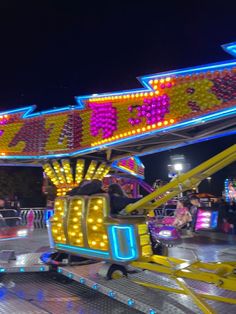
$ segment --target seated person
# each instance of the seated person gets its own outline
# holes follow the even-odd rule
[[[125,214],[121,212],[126,206],[132,203],[134,203],[140,200],[142,198],[129,198],[123,190],[119,184],[115,183],[113,184],[111,184],[108,189],[108,193],[110,198],[110,201],[111,215]]]
[[[173,224],[173,226],[177,228],[178,229],[182,228],[185,225],[192,221],[192,217],[189,210],[189,202],[186,200],[183,199],[178,201],[175,213],[175,218]]]
[[[191,228],[192,231],[194,231],[197,217],[197,212],[199,207],[205,208],[204,207],[201,203],[198,197],[199,196],[193,195],[191,196],[190,197],[190,204],[191,202],[190,209],[190,213],[192,217]]]
[[[73,189],[66,194],[70,196],[81,195],[91,195],[101,193],[105,193],[102,189],[102,181],[101,181],[97,179],[94,179],[90,181],[88,180],[83,180],[79,185],[79,186]]]

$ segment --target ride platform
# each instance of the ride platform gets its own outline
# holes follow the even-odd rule
[[[41,253],[32,253],[28,254],[24,254],[16,255],[15,260],[1,260],[1,257],[0,260],[0,274],[10,273],[14,273],[35,272],[45,272],[49,271],[50,267],[46,265],[41,262],[40,257]]]
[[[78,313],[78,309],[81,305],[84,310],[80,313],[126,313],[146,313],[150,314],[161,313],[172,313],[179,314],[188,313],[193,314],[202,312],[191,296],[183,289],[181,290],[177,282],[173,279],[163,274],[158,274],[148,271],[138,270],[132,267],[128,267],[128,277],[123,277],[116,279],[108,280],[98,274],[100,269],[104,266],[104,262],[93,264],[78,266],[69,266],[57,267],[58,278],[48,265],[44,265],[39,258],[41,253],[34,253],[30,254],[22,254],[16,257],[16,261],[1,262],[0,267],[2,278],[2,287],[0,287],[1,302],[4,312],[18,308],[23,313],[65,313],[66,310],[72,313]],[[214,310],[204,313],[223,313],[232,314],[236,312],[236,292],[224,290],[212,285],[197,281],[187,279],[183,282],[192,291]],[[152,285],[159,288],[160,289],[151,289]]]

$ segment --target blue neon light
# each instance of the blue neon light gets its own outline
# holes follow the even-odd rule
[[[132,90],[127,90],[109,93],[94,94],[90,95],[82,96],[76,96],[75,99],[78,105],[83,105],[84,101],[88,100],[89,99],[102,97],[117,96],[124,95],[132,93],[148,92],[153,91],[153,89],[151,85],[150,87],[149,80],[158,78],[159,79],[167,77],[177,76],[190,74],[194,73],[198,73],[205,72],[212,70],[220,70],[231,68],[236,66],[236,61],[224,61],[226,62],[221,62],[210,64],[199,66],[187,68],[178,70],[163,72],[155,74],[143,76],[137,78],[139,81],[144,87],[145,88],[141,88]]]
[[[212,70],[221,70],[231,68],[236,66],[236,61],[229,61],[231,60],[224,62],[219,62],[200,66],[192,67],[187,68],[178,70],[170,71],[155,74],[144,76],[137,78],[143,83],[145,80],[146,84],[149,80],[157,78],[160,79],[166,77],[186,75],[195,73],[199,73],[206,72]]]
[[[44,212],[44,221],[47,222],[54,213],[54,210],[52,209],[46,209]]]
[[[84,104],[78,104],[75,106],[69,106],[53,109],[42,111],[34,113],[34,111],[37,107],[36,105],[32,105],[27,107],[23,107],[18,109],[9,110],[1,112],[0,111],[0,115],[6,115],[22,113],[21,119],[25,119],[40,116],[48,115],[57,113],[62,112],[60,113],[65,112],[73,110],[81,110],[85,108]]]
[[[111,165],[112,168],[115,168],[122,171],[123,172],[130,174],[140,179],[143,179],[144,177],[143,175],[136,173],[131,170],[129,172],[129,169],[124,168],[118,165],[119,160],[115,160]],[[132,157],[138,165],[139,167],[143,167],[144,169],[144,166],[140,159],[136,156],[132,156]],[[130,158],[125,158],[123,159],[123,157],[121,160],[125,160]]]
[[[20,272],[24,272],[25,270],[22,266],[19,270]]]
[[[218,216],[219,212],[218,211],[214,211],[212,212],[211,213],[211,219],[210,226],[213,230],[214,229],[217,227],[218,223]]]
[[[62,244],[56,244],[56,247],[60,249],[62,249],[68,251],[72,251],[76,253],[81,254],[88,255],[92,257],[107,258],[111,257],[110,256],[109,252],[97,250],[95,250],[87,248],[83,248],[70,245]]]
[[[143,156],[155,153],[167,151],[166,150],[174,149],[187,146],[193,144],[195,144],[211,140],[216,139],[227,136],[234,135],[236,134],[236,130],[233,131],[227,132],[214,135],[203,138],[197,139],[183,143],[174,145],[171,145],[166,147],[154,149],[150,151],[139,153],[136,154],[139,156]]]
[[[98,290],[99,289],[99,285],[95,283],[95,285],[94,283],[92,287],[94,290]]]
[[[228,53],[232,55],[234,57],[236,57],[236,42],[231,43],[225,44],[221,46],[223,49],[224,50]]]
[[[109,291],[108,296],[112,298],[115,298],[116,293],[113,291]]]
[[[230,200],[229,193],[229,189],[228,185],[229,183],[229,179],[226,179],[224,184],[225,186],[225,193],[226,201],[229,202]]]
[[[111,225],[113,226],[108,226],[108,230],[113,258],[115,260],[123,261],[127,261],[136,259],[138,255],[138,251],[135,234],[134,226],[132,225],[121,225],[123,226]],[[128,251],[124,252],[121,245],[121,241],[125,243],[127,246]],[[120,234],[119,230],[123,232]]]
[[[80,278],[79,281],[82,285],[83,284],[85,283],[85,279],[84,278]]]
[[[135,303],[136,302],[132,299],[128,299],[127,305],[128,304],[131,308]]]
[[[0,268],[0,273],[1,273],[5,272],[5,268]]]
[[[111,167],[119,170],[123,172],[134,176],[138,178],[143,179],[144,177],[133,172],[118,166],[118,165],[115,164],[115,161],[111,166]]]

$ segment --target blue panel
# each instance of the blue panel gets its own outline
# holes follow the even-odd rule
[[[218,211],[213,211],[211,214],[211,223],[210,227],[213,229],[217,228],[218,222],[218,213],[219,215]]]
[[[135,233],[134,226],[132,225],[125,225],[119,226],[113,225],[108,227],[108,231],[109,239],[110,244],[112,253],[112,258],[113,260],[122,261],[129,261],[137,259],[138,255],[138,251]]]
[[[52,209],[46,209],[44,212],[44,221],[47,222],[54,213],[54,210]]]

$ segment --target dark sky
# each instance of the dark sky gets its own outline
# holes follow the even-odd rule
[[[211,1],[207,0],[183,1],[179,0],[167,1],[78,1],[17,1],[1,0],[0,5],[0,38],[1,42],[0,55],[0,99],[1,109],[15,108],[28,104],[36,104],[40,110],[54,107],[58,107],[74,103],[73,96],[93,93],[119,90],[140,87],[135,77],[141,75],[155,73],[161,71],[230,59],[220,47],[221,44],[236,40],[235,9],[235,1]],[[193,160],[192,164],[197,164],[212,154],[225,146],[229,146],[235,139],[230,138],[192,147],[180,151],[186,153],[188,158]],[[159,166],[166,158],[166,153],[152,156],[157,166],[155,176],[160,177],[165,175],[163,168]],[[147,173],[150,173],[150,163],[147,162]],[[203,151],[200,147],[204,147],[204,155],[196,152]],[[144,161],[151,160],[147,156]]]

